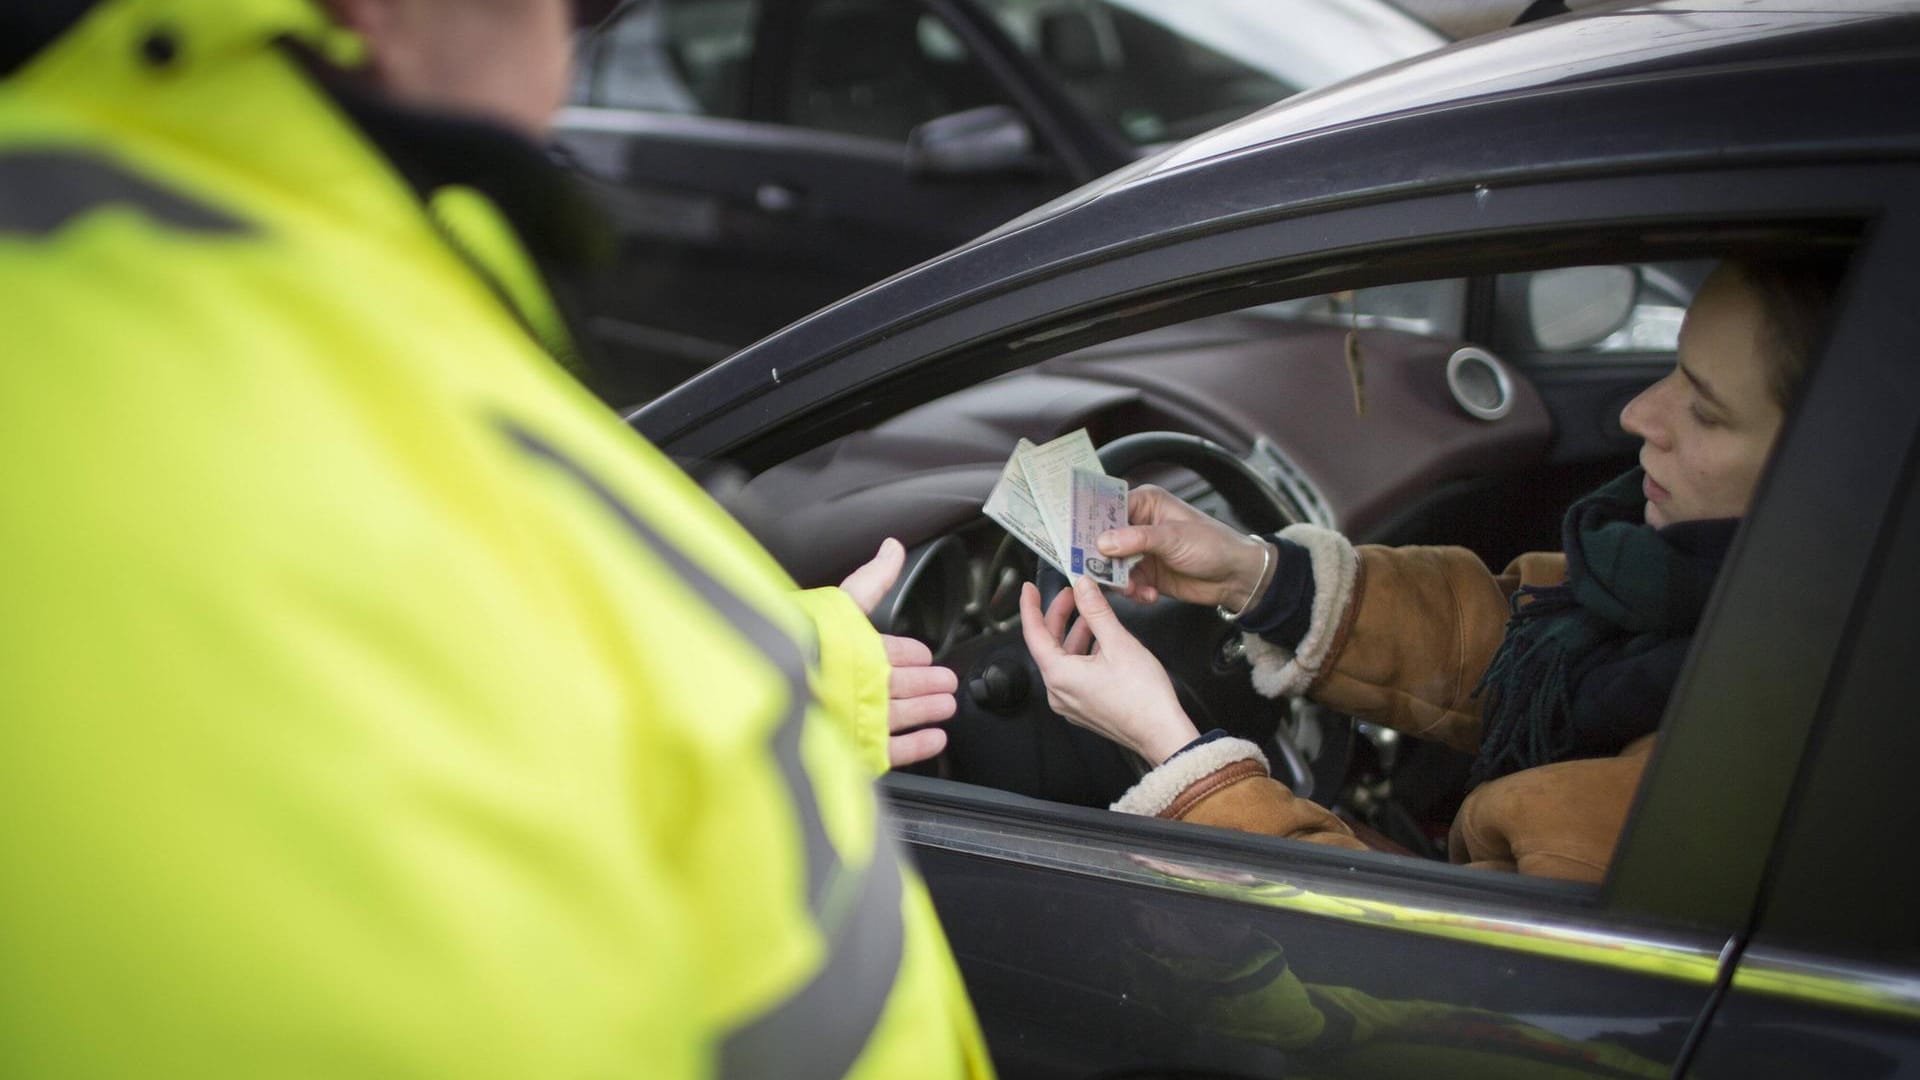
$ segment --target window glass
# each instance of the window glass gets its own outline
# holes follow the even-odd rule
[[[1011,38],[1061,82],[1082,108],[1105,119],[1137,145],[1187,138],[1298,92],[1440,45],[1434,33],[1387,5],[1356,0],[1310,4],[1262,0],[984,0]]]
[[[747,79],[758,7],[756,0],[645,0],[627,7],[618,20],[584,42],[573,97],[575,104],[743,119],[747,110]]]
[[[1434,337],[1457,338],[1463,334],[1466,279],[1455,278],[1372,287],[1317,295],[1262,306],[1254,311],[1267,318],[1358,327],[1364,329],[1388,329]]]
[[[901,142],[915,126],[941,116],[1005,100],[992,77],[947,24],[914,4],[898,0],[826,0],[809,7],[798,29],[788,104],[788,119],[797,126]]]
[[[1498,276],[1496,283],[1498,305],[1493,336],[1497,346],[1518,355],[1527,354],[1543,360],[1562,358],[1590,361],[1612,355],[1638,359],[1648,355],[1677,353],[1681,322],[1693,295],[1714,265],[1712,259],[1574,267]]]

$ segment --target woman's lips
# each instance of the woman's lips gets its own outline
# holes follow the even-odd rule
[[[1652,474],[1644,474],[1643,479],[1643,493],[1648,501],[1655,503],[1666,502],[1671,496],[1670,492],[1653,479]]]

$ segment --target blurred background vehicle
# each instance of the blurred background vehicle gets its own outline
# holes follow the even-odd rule
[[[561,152],[598,185],[612,208],[619,240],[618,267],[586,302],[597,354],[594,388],[615,405],[636,404],[813,309],[963,242],[1034,206],[1154,150],[1308,89],[1438,47],[1443,36],[1383,0],[629,0],[581,44],[576,85],[556,128]]]

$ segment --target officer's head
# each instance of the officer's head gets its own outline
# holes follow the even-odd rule
[[[607,0],[323,0],[339,20],[366,39],[371,58],[370,76],[385,92],[408,104],[485,116],[537,137],[543,133],[567,86],[570,57],[570,33],[576,22],[598,19],[613,5]]]

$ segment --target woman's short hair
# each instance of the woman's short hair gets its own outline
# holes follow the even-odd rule
[[[1790,407],[1828,331],[1843,267],[1825,260],[1741,260],[1728,263],[1757,297],[1766,323],[1763,350],[1769,392],[1782,411]]]

